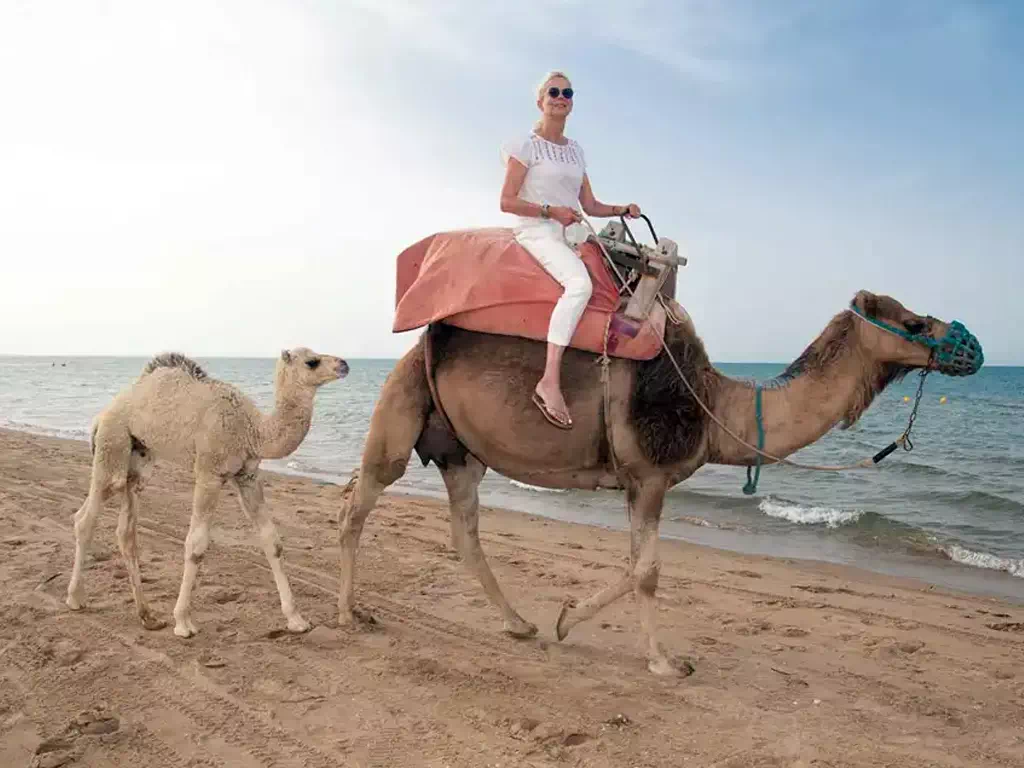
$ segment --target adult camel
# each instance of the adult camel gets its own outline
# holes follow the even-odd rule
[[[757,460],[758,422],[755,401],[762,397],[763,453],[781,459],[818,440],[837,424],[852,426],[881,391],[914,369],[929,368],[956,375],[974,373],[984,361],[979,344],[961,325],[915,314],[893,298],[861,290],[784,373],[759,392],[753,383],[731,379],[714,368],[690,320],[667,326],[665,344],[692,388],[686,386],[665,351],[647,362],[613,358],[608,366],[607,398],[597,355],[566,349],[563,388],[575,420],[572,431],[554,429],[530,403],[532,387],[544,367],[544,344],[533,340],[475,332],[434,323],[388,376],[374,410],[359,471],[349,483],[339,524],[341,544],[339,622],[346,625],[362,618],[354,604],[354,571],[359,538],[366,519],[383,489],[403,476],[414,447],[425,464],[432,460],[439,467],[451,501],[451,532],[464,561],[503,616],[505,632],[523,639],[538,631],[509,605],[486,561],[478,536],[478,486],[487,468],[524,483],[553,488],[625,488],[632,536],[630,566],[619,580],[576,605],[564,605],[554,631],[560,641],[572,628],[633,589],[639,602],[649,670],[658,675],[677,674],[657,638],[655,593],[659,577],[658,530],[665,493],[705,464],[749,466]],[[697,396],[735,436],[731,436],[698,405]]]

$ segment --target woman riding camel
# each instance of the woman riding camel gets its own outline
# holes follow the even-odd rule
[[[570,82],[564,73],[555,71],[547,74],[538,87],[536,104],[543,115],[529,135],[506,143],[501,150],[506,172],[500,200],[501,210],[518,216],[514,237],[564,289],[552,312],[549,324],[546,364],[543,376],[535,387],[533,401],[552,424],[564,429],[571,429],[572,421],[561,390],[560,369],[563,352],[570,342],[592,292],[591,280],[583,261],[567,240],[577,241],[571,229],[581,221],[577,202],[586,214],[597,217],[626,216],[637,219],[641,209],[635,204],[616,206],[599,202],[594,196],[587,174],[584,154],[579,144],[564,135],[566,119],[572,110],[574,93]]]

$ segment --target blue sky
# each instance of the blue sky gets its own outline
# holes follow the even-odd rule
[[[270,355],[300,343],[353,358],[398,356],[415,341],[415,334],[391,335],[395,255],[424,235],[447,229],[512,223],[498,208],[500,142],[528,131],[534,119],[533,84],[550,67],[568,70],[579,96],[567,132],[584,146],[596,195],[609,203],[639,202],[663,234],[680,242],[691,260],[680,276],[679,294],[716,361],[791,360],[859,288],[889,293],[917,311],[963,321],[982,339],[990,362],[1024,364],[1024,304],[1017,295],[1024,282],[1024,9],[1016,2],[702,2],[448,1],[268,2],[39,2],[0,5],[0,92],[6,93],[5,118],[0,124],[0,204],[0,354],[148,354],[172,347],[194,355]]]

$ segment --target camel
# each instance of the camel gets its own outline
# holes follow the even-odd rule
[[[321,385],[346,377],[349,365],[340,358],[318,354],[304,347],[283,351],[276,363],[274,413],[265,416],[237,387],[209,377],[197,363],[177,353],[162,354],[149,362],[134,383],[117,396],[93,421],[90,444],[93,458],[89,495],[74,517],[76,544],[74,565],[65,603],[74,611],[86,606],[82,569],[98,515],[107,499],[121,498],[117,535],[139,619],[146,630],[160,630],[168,624],[154,616],[143,594],[137,548],[137,499],[157,458],[193,471],[195,481],[191,522],[185,541],[183,578],[174,612],[174,634],[186,639],[198,631],[191,617],[191,594],[198,570],[209,543],[209,522],[225,482],[236,489],[243,513],[255,524],[275,581],[289,632],[307,632],[311,626],[295,608],[293,594],[281,564],[282,544],[275,525],[265,508],[259,466],[262,459],[286,457],[299,447],[311,425],[315,393]]]
[[[530,403],[531,388],[544,366],[544,343],[515,337],[480,333],[441,324],[429,325],[418,343],[398,363],[383,386],[372,417],[359,469],[347,486],[339,522],[340,560],[339,623],[348,624],[364,619],[354,602],[355,563],[360,533],[382,490],[402,476],[414,447],[424,464],[435,461],[449,494],[451,537],[458,545],[463,563],[474,574],[504,620],[504,631],[517,638],[531,638],[538,630],[507,602],[485,558],[478,538],[478,486],[488,467],[506,477],[536,486],[574,489],[625,488],[630,521],[630,566],[618,581],[578,604],[567,600],[555,622],[555,636],[562,641],[573,627],[632,590],[638,600],[649,671],[660,676],[681,673],[658,641],[655,591],[659,580],[658,529],[665,492],[707,463],[750,467],[757,454],[734,438],[756,446],[755,384],[731,379],[715,369],[687,314],[672,301],[681,323],[667,327],[665,343],[693,388],[692,395],[664,351],[650,361],[611,359],[607,367],[607,412],[602,368],[593,353],[566,349],[564,387],[575,421],[572,431],[554,429]],[[844,428],[854,424],[879,393],[914,369],[945,369],[929,346],[967,329],[908,311],[897,299],[861,290],[783,374],[763,389],[763,453],[782,459],[817,440],[841,421]],[[695,394],[735,437],[731,437],[699,407]],[[973,373],[982,361],[979,344],[971,363]]]

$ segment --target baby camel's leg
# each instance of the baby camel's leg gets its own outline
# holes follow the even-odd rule
[[[185,540],[183,578],[174,611],[175,623],[174,633],[180,637],[187,638],[196,634],[197,630],[191,619],[191,594],[201,561],[209,544],[209,522],[220,494],[224,481],[221,476],[197,468],[192,514],[189,531]]]
[[[131,449],[131,440],[129,432],[105,427],[101,424],[93,438],[94,457],[89,492],[82,506],[74,516],[75,544],[75,558],[65,603],[74,611],[84,607],[86,602],[83,580],[84,563],[92,538],[96,522],[106,500],[119,493],[125,492]]]
[[[138,558],[137,525],[137,502],[142,483],[135,465],[129,473],[127,487],[122,500],[117,530],[117,538],[127,571],[139,618],[144,628],[151,631],[159,630],[167,626],[167,622],[154,616],[143,594],[141,576]],[[133,465],[136,461],[136,457],[133,453]]]
[[[262,484],[258,473],[258,462],[252,462],[231,480],[238,492],[242,510],[258,529],[260,540],[274,577],[279,594],[282,611],[287,621],[288,631],[299,633],[308,631],[311,626],[295,608],[293,594],[288,580],[281,563],[282,543],[276,527],[265,506]]]

